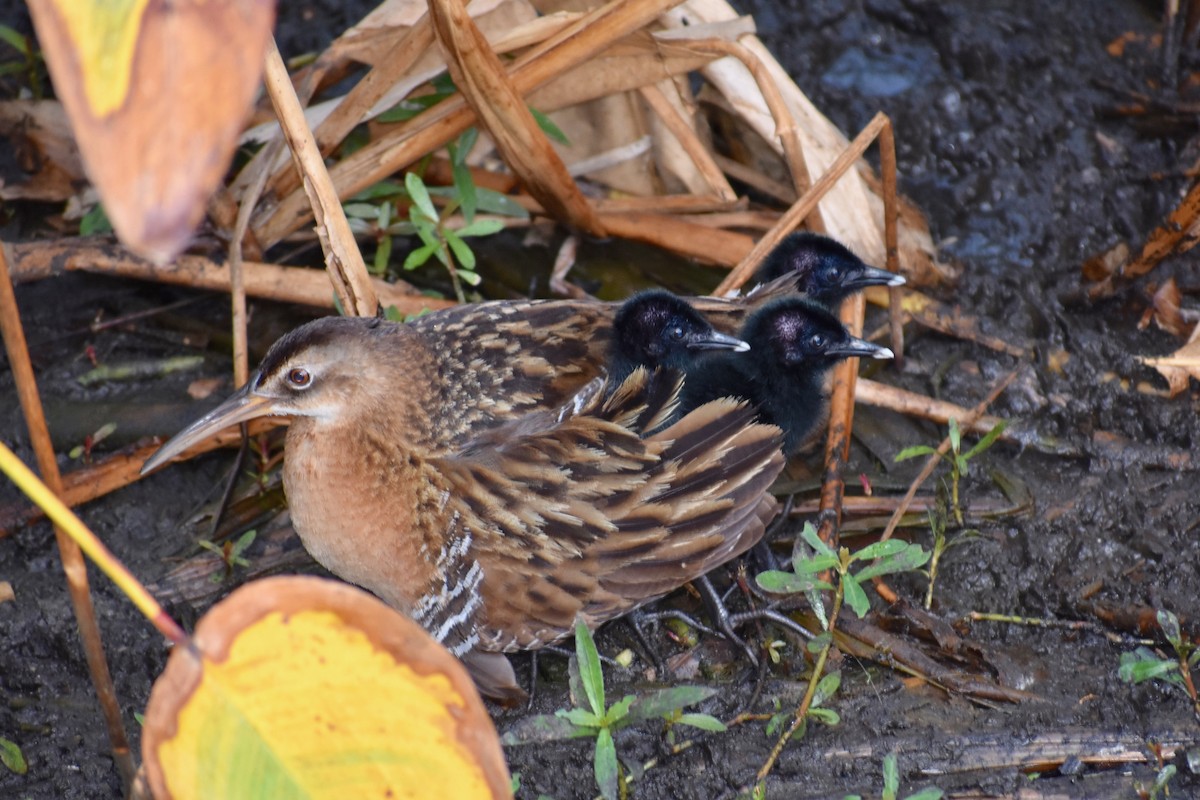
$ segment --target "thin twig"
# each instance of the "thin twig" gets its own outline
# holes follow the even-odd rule
[[[299,172],[316,221],[316,227],[325,255],[327,272],[345,312],[357,316],[375,316],[380,307],[360,252],[349,226],[345,213],[308,125],[278,48],[272,38],[267,49],[264,82]]]
[[[56,526],[55,533],[71,600],[93,685],[105,719],[114,759],[127,792],[136,770],[122,719],[116,692],[105,655],[90,591],[85,562],[80,547]],[[28,351],[4,248],[0,244],[0,328],[36,459],[44,481],[56,496],[62,497],[62,483]]]
[[[808,216],[839,179],[867,149],[884,127],[891,124],[881,111],[872,120],[846,148],[804,195],[785,212],[774,229],[762,237],[747,256],[721,283],[713,293],[717,295],[723,295],[742,286],[769,252],[775,248],[782,239],[797,228]]]

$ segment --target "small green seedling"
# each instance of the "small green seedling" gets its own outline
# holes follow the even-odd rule
[[[117,430],[117,424],[109,422],[103,425],[93,433],[85,436],[83,443],[69,450],[69,457],[74,460],[81,460],[86,464],[90,464],[93,448]]]
[[[793,572],[769,571],[759,574],[755,580],[763,590],[777,594],[805,593],[824,630],[830,628],[819,592],[834,590],[834,586],[818,578],[819,574],[832,569],[839,577],[839,590],[846,602],[860,619],[864,617],[871,607],[861,583],[882,575],[917,570],[929,560],[930,554],[919,545],[893,539],[874,543],[852,553],[843,546],[837,553],[820,538],[811,522],[806,524],[800,536],[813,550],[812,556],[799,553],[793,557]],[[851,572],[851,566],[864,562],[871,562],[855,572]]]
[[[625,794],[621,791],[624,781],[617,757],[613,734],[619,729],[653,719],[662,719],[668,726],[685,725],[708,731],[721,732],[726,728],[719,720],[707,714],[683,713],[685,707],[704,701],[718,693],[714,688],[691,686],[670,687],[639,695],[627,695],[611,705],[606,704],[604,681],[599,655],[590,632],[582,620],[577,620],[575,629],[576,653],[570,664],[571,692],[577,703],[586,702],[573,708],[560,710],[553,715],[540,715],[522,720],[501,738],[503,745],[510,746],[575,738],[595,738],[594,773],[602,796],[607,800],[613,800]]]
[[[225,568],[224,574],[215,574],[210,578],[214,583],[218,583],[231,577],[235,567],[240,566],[247,567],[251,564],[243,555],[256,538],[256,530],[249,530],[244,533],[235,541],[227,541],[221,546],[211,541],[203,540],[198,541],[199,546],[218,555],[223,561]]]
[[[895,753],[891,753],[884,757],[883,766],[884,787],[881,796],[883,800],[897,800],[899,788],[899,774],[897,757]],[[940,800],[944,795],[943,791],[935,787],[929,787],[907,796],[903,800]],[[843,800],[862,800],[861,795],[847,795]]]
[[[925,445],[918,445],[904,449],[893,458],[896,463],[923,455],[938,455],[949,464],[951,472],[951,505],[956,521],[960,527],[963,523],[963,514],[960,502],[959,488],[961,479],[969,474],[969,463],[971,459],[990,448],[1007,427],[1007,421],[1001,421],[996,425],[969,450],[965,453],[961,453],[961,434],[956,419],[950,418],[948,428],[948,437],[950,441],[950,452],[946,454],[939,454],[936,448]]]
[[[1200,700],[1192,672],[1200,663],[1200,646],[1182,633],[1177,616],[1168,610],[1158,610],[1156,619],[1164,636],[1175,652],[1175,659],[1162,658],[1156,652],[1145,646],[1138,647],[1135,651],[1123,653],[1120,658],[1119,676],[1122,681],[1135,684],[1150,680],[1161,680],[1182,690],[1191,700],[1195,713],[1200,717]]]
[[[1148,786],[1140,781],[1134,781],[1134,790],[1140,800],[1156,800],[1171,796],[1168,784],[1175,775],[1177,770],[1176,766],[1172,764],[1166,764],[1159,769],[1152,784]]]
[[[5,738],[0,737],[0,763],[13,772],[20,775],[26,774],[28,768],[27,763],[19,746],[15,743]]]
[[[811,703],[807,711],[805,723],[794,733],[792,738],[803,738],[806,732],[807,719],[814,719],[830,727],[840,724],[840,715],[833,709],[825,708],[823,704],[834,697],[840,688],[841,672],[834,671],[822,676],[817,686]],[[767,722],[764,733],[769,737],[775,737],[793,717],[793,710],[781,710],[781,704],[776,698],[775,703],[776,711]]]
[[[41,50],[35,47],[33,37],[24,35],[8,25],[0,25],[0,41],[18,52],[19,59],[0,61],[0,77],[21,73],[24,73],[32,99],[36,101],[42,99],[44,95],[42,76],[44,69],[44,60]],[[0,50],[0,57],[8,57],[7,47]]]

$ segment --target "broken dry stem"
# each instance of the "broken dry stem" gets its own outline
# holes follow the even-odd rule
[[[516,59],[508,69],[508,78],[517,93],[523,97],[547,82],[584,62],[614,42],[656,20],[662,13],[678,4],[681,0],[647,0],[631,3],[615,0],[579,18]],[[475,116],[461,95],[449,98],[395,129],[393,133],[356,151],[331,169],[330,173],[341,197],[349,197],[445,145],[475,123]],[[294,192],[281,200],[255,227],[259,240],[269,247],[299,227],[308,217],[309,210],[303,198]]]
[[[351,231],[342,206],[307,122],[279,51],[272,38],[267,49],[264,82],[292,154],[297,170],[303,177],[303,183],[316,223],[316,228],[325,256],[327,274],[346,314],[370,317],[377,313],[379,304],[357,244]]]
[[[113,756],[127,790],[134,776],[135,768],[115,689],[106,658],[91,595],[86,568],[80,546],[69,538],[63,528],[56,525],[55,533],[73,609],[92,681],[106,724]],[[31,362],[4,249],[0,245],[0,327],[38,466],[50,487],[45,489],[53,502],[59,502],[55,496],[63,494],[62,484]],[[24,472],[29,470],[4,447],[4,451]]]
[[[85,240],[39,241],[4,245],[10,260],[13,279],[19,283],[42,279],[68,271],[78,270],[209,290],[229,292],[232,284],[229,267],[202,256],[186,255],[179,257],[166,268],[130,254],[118,245],[96,240]],[[329,279],[318,270],[244,261],[246,294],[256,297],[323,308],[333,308]],[[409,314],[451,306],[455,302],[421,295],[407,283],[388,284],[380,280],[372,280],[376,294],[386,306],[395,306],[400,313]]]

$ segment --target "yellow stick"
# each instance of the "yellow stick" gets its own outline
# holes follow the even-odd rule
[[[177,645],[188,641],[187,634],[162,608],[148,591],[67,506],[63,504],[37,476],[4,444],[0,442],[0,470],[7,476],[69,536],[131,600],[159,631]]]

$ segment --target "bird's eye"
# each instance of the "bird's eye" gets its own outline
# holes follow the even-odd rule
[[[292,388],[301,389],[308,388],[312,382],[312,375],[308,370],[298,367],[294,367],[288,371],[286,378],[288,383]]]
[[[809,340],[809,347],[813,350],[820,350],[824,349],[827,343],[827,339],[825,335],[817,333],[811,336]]]
[[[669,331],[669,335],[672,340],[677,341],[683,340],[686,334],[682,326],[676,326]]]

